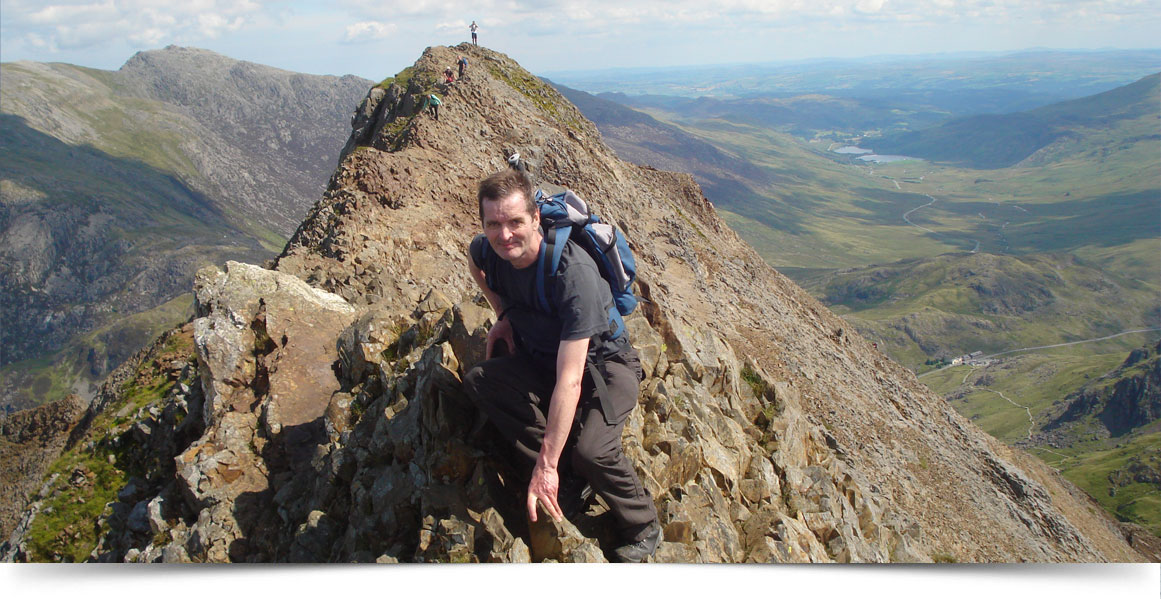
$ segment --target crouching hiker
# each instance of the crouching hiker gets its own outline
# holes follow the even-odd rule
[[[527,174],[509,168],[486,178],[478,188],[479,215],[485,232],[475,237],[470,246],[469,270],[499,318],[486,337],[486,359],[465,374],[465,389],[532,469],[525,503],[530,520],[537,521],[538,503],[556,520],[575,517],[586,509],[593,493],[599,494],[610,508],[624,543],[613,552],[615,561],[640,562],[654,553],[662,537],[654,503],[622,450],[621,437],[628,415],[636,404],[642,372],[637,352],[631,345],[619,317],[613,323],[610,314],[616,311],[608,281],[602,278],[593,257],[573,240],[565,240],[555,274],[547,279],[542,258],[549,241],[541,234],[541,218]]]

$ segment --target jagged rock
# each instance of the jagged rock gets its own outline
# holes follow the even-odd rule
[[[454,323],[451,329],[449,341],[456,355],[460,357],[464,372],[471,369],[474,365],[484,360],[485,356],[484,352],[485,342],[487,332],[494,320],[494,314],[490,308],[486,309],[471,303],[461,303],[456,306]]]
[[[598,543],[593,539],[585,536],[569,521],[556,522],[541,508],[537,522],[530,524],[530,548],[532,561],[581,562],[603,562],[607,561]]]
[[[160,561],[166,563],[188,563],[192,561],[188,553],[185,548],[175,543],[170,543],[161,549],[161,554]]]
[[[162,514],[162,506],[165,502],[160,495],[150,500],[147,504],[147,518],[149,525],[149,532],[152,534],[161,534],[165,532],[169,526]]]
[[[126,521],[126,527],[135,532],[143,534],[150,533],[151,525],[149,519],[148,501],[139,501],[132,509]]]
[[[343,373],[348,380],[359,381],[364,379],[388,358],[383,353],[387,351],[396,351],[396,345],[405,326],[402,320],[389,309],[372,308],[361,314],[357,320],[341,334],[339,351],[343,362]]]
[[[330,549],[336,537],[337,524],[333,521],[322,511],[316,510],[309,513],[307,520],[296,531],[291,550],[288,557],[289,562],[323,562],[327,561]]]

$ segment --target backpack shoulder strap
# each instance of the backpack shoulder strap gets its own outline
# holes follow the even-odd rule
[[[556,276],[558,272],[563,250],[571,234],[572,226],[568,222],[561,224],[555,224],[544,229],[544,236],[542,240],[538,257],[537,284],[537,297],[542,311],[552,313],[552,306],[548,295],[547,278]],[[548,250],[551,245],[551,252]]]

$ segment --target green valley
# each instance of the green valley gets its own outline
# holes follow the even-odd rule
[[[1100,91],[1002,115],[977,115],[951,107],[920,106],[900,87],[894,118],[860,99],[847,104],[852,116],[826,130],[826,107],[835,108],[834,90],[820,91],[813,114],[802,90],[783,97],[769,92],[749,98],[684,99],[644,96],[634,107],[655,122],[752,169],[748,172],[707,172],[672,148],[644,163],[694,173],[725,220],[773,266],[796,281],[894,359],[911,368],[964,415],[1002,441],[1028,449],[1058,469],[1123,521],[1136,521],[1161,536],[1161,493],[1161,484],[1148,478],[1160,422],[1153,420],[1119,433],[1085,426],[1087,416],[1070,429],[1058,423],[1067,399],[1116,374],[1131,353],[1161,337],[1161,160],[1160,74],[1139,74]],[[632,129],[623,116],[610,143],[628,157],[658,138],[658,127]],[[859,159],[864,149],[923,158],[880,164]],[[998,89],[991,104],[983,94],[964,104],[1004,108]],[[972,365],[942,368],[958,357],[978,351]],[[597,99],[633,103],[634,96],[601,94]],[[938,88],[938,79],[930,75],[925,87]],[[780,105],[796,114],[769,111]],[[587,114],[586,102],[573,100]]]

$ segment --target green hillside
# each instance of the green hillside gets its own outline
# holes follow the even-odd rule
[[[1017,356],[985,365],[961,366],[930,373],[920,379],[950,400],[962,414],[1004,442],[1027,449],[1075,483],[1122,521],[1133,521],[1161,536],[1161,457],[1158,453],[1161,422],[1156,418],[1161,409],[1161,372],[1156,339],[1143,348],[1125,350],[1126,339],[1158,338],[1160,331],[1144,335],[1133,335],[1089,345],[1056,348]]]
[[[981,115],[953,119],[939,126],[915,131],[904,131],[861,140],[861,145],[877,152],[904,155],[980,169],[1004,168],[1016,164],[1055,142],[1082,139],[1085,133],[1117,131],[1119,122],[1143,118],[1157,119],[1157,101],[1160,95],[1161,74],[1153,74],[1129,85],[1084,98],[1054,104],[1026,112],[1000,115]],[[1154,149],[1160,144],[1155,136],[1127,130],[1113,139],[1113,146],[1127,146],[1140,140],[1151,141]]]
[[[1149,283],[1102,269],[1072,255],[1040,254],[1020,257],[977,253],[948,255],[835,272],[807,281],[804,286],[836,312],[850,319],[866,335],[907,366],[922,371],[929,360],[952,357],[977,351],[991,354],[1014,349],[1098,338],[1126,330],[1156,327],[1161,316],[1161,284]]]

